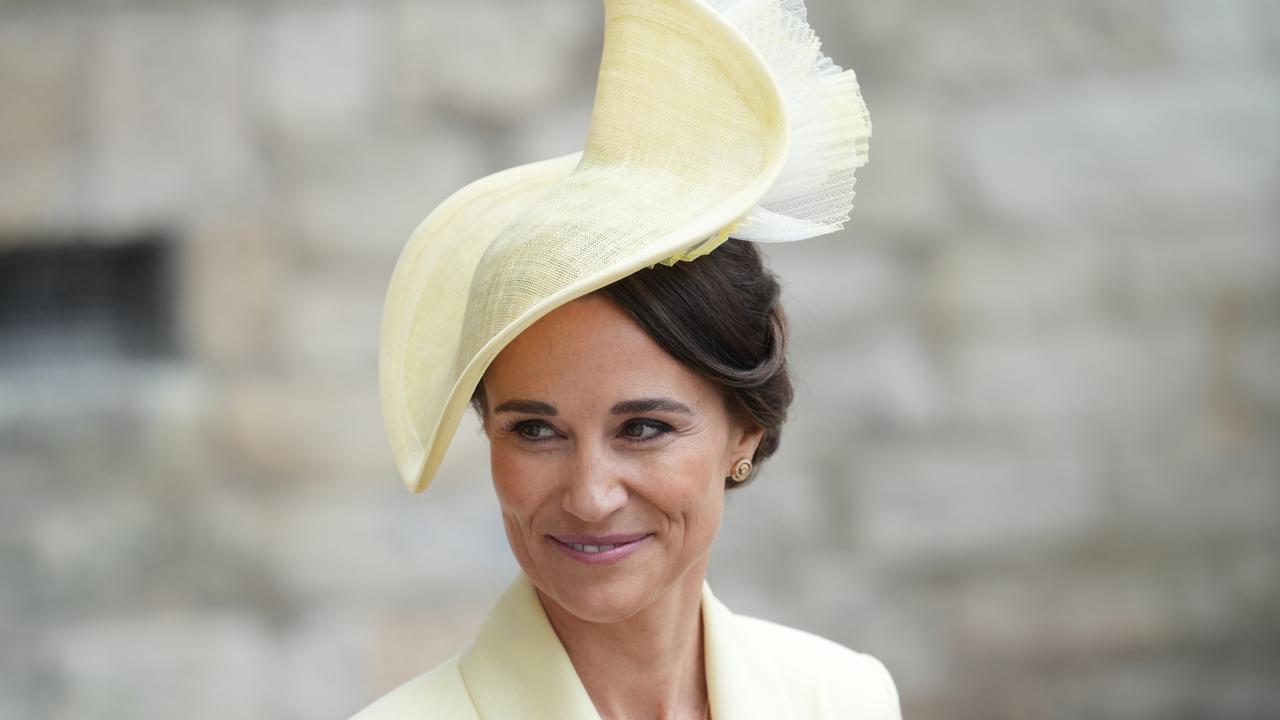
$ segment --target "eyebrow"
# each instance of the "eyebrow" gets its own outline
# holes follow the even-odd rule
[[[611,409],[611,414],[617,415],[641,413],[657,411],[662,412],[672,412],[691,416],[695,415],[694,411],[680,402],[667,398],[644,398],[618,402]]]
[[[553,406],[547,403],[539,401],[519,399],[512,399],[504,402],[495,407],[494,412],[496,414],[507,412],[550,416],[554,416],[558,415],[558,410]]]
[[[659,411],[672,412],[691,416],[695,415],[694,411],[682,403],[668,398],[643,398],[617,402],[611,409],[611,414],[618,415]],[[495,415],[506,412],[521,413],[548,416],[558,416],[558,410],[552,405],[541,401],[522,399],[512,399],[499,404],[494,410]]]

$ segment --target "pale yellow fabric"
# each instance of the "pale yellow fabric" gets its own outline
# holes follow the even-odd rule
[[[901,720],[897,689],[881,661],[810,633],[734,613],[722,604],[704,582],[702,593],[705,668],[713,719],[718,720]],[[432,670],[405,683],[355,715],[351,720],[406,720],[424,718],[468,720],[600,720],[568,656],[547,619],[530,580],[521,572],[500,598],[469,648]]]
[[[866,160],[870,123],[852,71],[843,71],[821,54],[800,0],[605,0],[604,47],[584,150],[496,173],[471,183],[442,202],[412,233],[394,268],[386,296],[380,333],[379,379],[384,421],[397,471],[408,488],[420,493],[433,478],[476,386],[492,359],[514,336],[552,309],[647,266],[693,259],[711,251],[730,234],[757,241],[783,241],[815,236],[839,228],[852,203],[853,170]]]
[[[606,0],[606,25],[602,62],[586,147],[575,160],[524,168],[469,186],[432,213],[413,234],[393,272],[384,313],[380,374],[384,411],[397,467],[410,489],[421,491],[434,473],[480,375],[503,345],[548,310],[648,264],[656,263],[720,231],[757,202],[780,171],[787,147],[786,120],[773,78],[746,41],[709,8],[696,0]]]

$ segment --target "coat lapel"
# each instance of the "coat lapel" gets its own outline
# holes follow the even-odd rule
[[[774,670],[776,659],[767,656],[763,649],[753,643],[732,612],[713,595],[708,584],[704,581],[702,592],[702,608],[704,628],[704,661],[712,718],[716,720],[785,720],[792,717],[784,681]]]
[[[475,640],[460,658],[460,671],[481,720],[553,718],[567,720],[601,720],[561,643],[545,614],[532,583],[523,572],[519,572],[482,625]]]
[[[596,710],[541,605],[531,581],[520,571],[484,622],[473,643],[460,657],[460,671],[481,720],[552,718],[559,720],[601,720]],[[712,716],[719,719],[748,720],[755,718],[782,720],[790,717],[782,679],[769,671],[773,663],[736,628],[734,614],[717,599],[704,580],[702,591],[704,659]]]

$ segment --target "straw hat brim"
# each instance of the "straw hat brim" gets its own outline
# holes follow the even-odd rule
[[[383,414],[397,471],[410,491],[422,492],[436,473],[475,388],[495,356],[520,332],[555,308],[647,266],[701,255],[720,243],[771,188],[786,160],[789,145],[788,120],[777,83],[760,54],[740,31],[702,0],[605,0],[605,39],[587,143],[582,151],[515,167],[476,180],[451,195],[430,213],[412,233],[395,265],[385,300],[380,339],[379,378]]]

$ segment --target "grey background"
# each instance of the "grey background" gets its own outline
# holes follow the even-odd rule
[[[1026,0],[813,2],[809,14],[829,56],[858,72],[876,130],[851,221],[836,235],[767,249],[792,318],[798,394],[781,449],[754,486],[732,498],[709,579],[731,608],[816,632],[880,657],[896,677],[907,718],[1272,718],[1280,716],[1280,372],[1280,6],[1269,0]],[[597,69],[602,11],[594,0],[92,2],[6,0],[0,7],[0,248],[51,247],[78,237],[108,246],[139,232],[158,233],[174,246],[175,350],[158,358],[124,359],[93,338],[46,347],[9,330],[0,345],[28,350],[0,368],[0,713],[7,718],[341,718],[461,648],[515,570],[496,514],[483,438],[469,414],[433,487],[421,497],[406,493],[392,469],[377,403],[376,338],[385,284],[404,240],[431,208],[472,178],[582,148]]]

